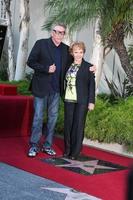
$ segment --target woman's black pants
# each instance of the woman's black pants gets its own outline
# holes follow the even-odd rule
[[[87,105],[80,104],[76,103],[65,102],[64,107],[64,140],[65,150],[65,154],[70,155],[76,157],[79,155],[82,147],[82,144],[84,136],[84,131],[86,118],[87,110]]]

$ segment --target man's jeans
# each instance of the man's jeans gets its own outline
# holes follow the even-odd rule
[[[47,111],[47,129],[46,138],[44,146],[48,146],[51,147],[53,139],[54,131],[54,130],[56,123],[58,115],[59,101],[60,97],[59,93],[54,93],[56,94],[51,94],[43,98],[35,97],[34,100],[34,115],[32,127],[32,133],[30,141],[31,146],[32,145],[39,145],[39,142],[42,135],[42,131],[44,118],[44,112]]]

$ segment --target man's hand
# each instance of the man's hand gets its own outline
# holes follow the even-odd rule
[[[93,103],[89,103],[88,106],[88,110],[90,111],[94,110],[95,105]]]
[[[94,73],[96,73],[96,66],[94,65],[88,69]]]
[[[49,66],[49,71],[47,72],[51,73],[54,73],[56,69],[56,68],[55,64]]]

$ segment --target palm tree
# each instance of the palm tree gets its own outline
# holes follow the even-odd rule
[[[124,40],[128,35],[132,36],[133,32],[133,4],[132,0],[94,0],[96,1],[88,0],[63,0],[65,1],[59,0],[49,0],[51,1],[46,1],[45,5],[45,9],[49,10],[49,15],[44,26],[48,31],[52,24],[58,21],[65,22],[68,26],[70,31],[80,30],[82,26],[88,25],[89,22],[95,22],[99,17],[100,21],[100,34],[102,39],[102,43],[105,49],[107,48],[111,49],[114,48],[119,57],[122,67],[127,75],[127,76],[133,85],[133,68],[130,63],[127,51]]]
[[[20,0],[20,37],[18,53],[17,58],[16,66],[15,68],[14,53],[14,45],[13,41],[12,22],[12,13],[11,6],[12,0],[3,0],[5,4],[5,8],[7,17],[8,25],[8,32],[7,36],[8,40],[8,73],[9,81],[16,80],[22,80],[24,77],[25,73],[26,59],[27,61],[28,46],[29,28],[29,23],[30,19],[29,12],[29,0]]]
[[[4,0],[5,7],[7,18],[8,29],[7,33],[8,45],[8,77],[9,81],[12,81],[14,78],[15,65],[14,56],[14,49],[13,38],[12,23],[12,19],[11,6],[12,0]]]
[[[16,66],[15,76],[14,80],[18,81],[19,80],[23,80],[25,76],[25,70],[27,57],[28,51],[28,46],[29,30],[30,15],[29,10],[29,0],[20,0],[20,27],[19,25],[20,35],[19,46],[18,50]]]

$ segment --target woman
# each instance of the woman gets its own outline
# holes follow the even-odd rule
[[[85,46],[83,42],[74,42],[70,47],[70,52],[75,60],[73,62],[66,73],[65,79],[65,83],[66,87],[65,88],[64,109],[65,114],[64,115],[64,142],[65,146],[64,157],[68,157],[72,159],[77,159],[80,153],[84,136],[84,131],[87,112],[88,110],[90,111],[94,109],[95,97],[95,82],[94,73],[89,70],[88,71],[88,67],[91,67],[92,65],[84,60],[83,58],[85,51]]]

